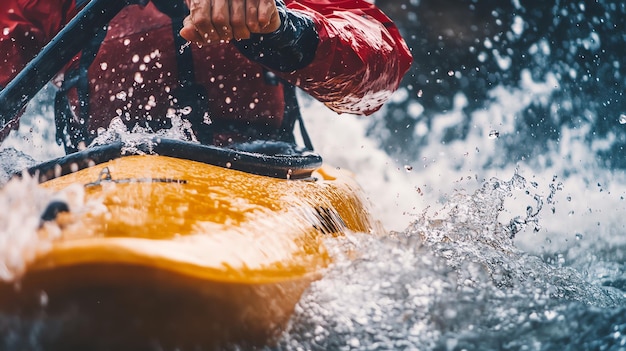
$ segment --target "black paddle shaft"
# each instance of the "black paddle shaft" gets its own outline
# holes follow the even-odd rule
[[[137,1],[129,0],[91,0],[38,54],[0,93],[0,126],[5,127],[26,105],[63,67],[85,47],[99,30],[105,26],[126,6]]]

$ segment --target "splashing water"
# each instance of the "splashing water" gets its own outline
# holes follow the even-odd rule
[[[463,53],[480,62],[454,65],[457,51],[450,55],[451,62],[436,61],[431,71],[426,57],[467,39],[453,30],[428,42],[434,50],[413,50],[421,56],[411,78],[419,84],[401,89],[391,100],[405,111],[389,106],[368,119],[337,115],[301,95],[306,123],[316,147],[328,164],[353,171],[373,204],[374,211],[392,232],[382,238],[354,232],[338,242],[327,242],[336,262],[303,296],[289,326],[277,344],[266,349],[293,350],[625,350],[626,346],[626,243],[624,215],[626,211],[626,176],[619,169],[603,168],[597,159],[623,165],[624,122],[619,83],[623,81],[621,53],[613,53],[615,61],[597,56],[611,51],[611,45],[623,46],[613,27],[624,12],[624,6],[603,1],[585,4],[554,1],[547,11],[531,11],[518,1],[498,3],[516,8],[516,16],[504,16],[502,11],[475,12],[494,35],[474,43]],[[3,143],[0,165],[7,176],[20,168],[63,154],[54,144],[51,111],[35,101],[18,131]],[[34,228],[50,194],[34,193],[21,199],[34,185],[30,183],[9,184],[0,193],[2,209]],[[17,250],[9,274],[19,273],[19,261],[27,259],[30,241],[39,239],[30,230],[25,237],[3,232],[2,240],[24,240],[23,250]],[[540,16],[552,31],[567,31],[570,22],[574,30],[564,39],[570,49],[559,48],[560,39],[553,33],[537,33],[531,17]],[[113,125],[99,136],[99,143],[136,138],[127,129]],[[448,21],[423,22],[411,20],[411,8],[427,2],[413,1],[389,9],[416,23],[433,24],[433,30]],[[584,14],[600,4],[615,9],[610,13]],[[184,139],[188,130],[182,118],[180,125],[171,132]],[[346,247],[360,254],[356,259],[344,255]],[[416,42],[433,33],[407,36]],[[469,7],[481,8],[490,2],[473,2]],[[512,19],[511,31],[499,26]],[[597,37],[605,26],[610,36]],[[6,207],[15,200],[23,207]],[[560,62],[565,55],[572,62]],[[472,80],[476,74],[485,79]]]
[[[118,116],[112,119],[107,129],[102,128],[98,131],[98,135],[92,142],[90,146],[105,145],[117,142],[123,142],[122,153],[140,154],[141,152],[138,146],[143,145],[151,145],[153,137],[158,137],[195,142],[197,142],[189,121],[181,117],[182,113],[173,110],[167,117],[170,119],[172,127],[161,129],[155,132],[150,129],[135,125],[130,132],[125,124]]]
[[[478,125],[466,140],[440,144],[447,127],[462,118],[463,98],[459,97],[457,107],[434,121],[428,136],[431,140],[420,152],[423,166],[406,173],[402,166],[407,160],[388,159],[366,135],[368,120],[327,117],[311,103],[315,116],[306,122],[312,127],[314,143],[329,162],[355,171],[387,227],[399,230],[382,239],[357,234],[345,239],[350,247],[356,246],[361,256],[352,262],[337,253],[335,266],[303,296],[289,329],[274,350],[521,350],[623,350],[626,343],[624,250],[626,242],[623,238],[626,189],[624,173],[603,170],[594,165],[595,151],[584,147],[576,129],[565,130],[559,150],[541,157],[503,167],[496,167],[505,155],[498,150],[516,131],[507,129],[505,138],[489,139],[480,131],[488,130],[500,118],[499,126],[512,126],[511,118],[535,99],[545,99],[556,86],[551,78],[542,83],[526,77],[523,91],[494,89],[494,100],[487,111],[476,111]],[[520,171],[529,171],[534,175],[523,177]],[[512,175],[508,182],[497,179]]]
[[[37,162],[30,156],[11,147],[10,147],[0,150],[0,188],[9,181],[14,174],[19,174],[23,170],[29,167],[34,166]]]
[[[610,314],[626,302],[626,297],[616,289],[604,288],[590,283],[574,269],[555,266],[516,248],[510,234],[511,228],[497,221],[506,200],[519,190],[534,198],[533,189],[516,173],[510,181],[490,180],[473,194],[458,194],[434,215],[423,214],[403,232],[383,239],[357,234],[347,237],[343,243],[361,254],[355,261],[342,257],[345,247],[335,253],[336,263],[326,277],[314,285],[301,301],[289,329],[276,350],[363,350],[486,350],[517,349],[533,343],[558,345],[570,333],[579,328],[568,319],[572,311],[584,315],[580,310],[594,305],[597,310]],[[536,333],[539,326],[547,328],[546,332]],[[605,337],[610,338],[613,333],[607,332]]]
[[[353,171],[374,205],[374,211],[393,232],[383,238],[357,233],[327,244],[336,261],[324,278],[316,282],[303,296],[290,323],[277,345],[267,349],[286,350],[385,350],[396,349],[445,350],[493,350],[525,348],[535,350],[568,349],[568,345],[585,345],[581,349],[617,345],[624,341],[624,295],[626,271],[623,266],[626,241],[623,237],[624,177],[617,173],[598,173],[592,165],[593,154],[579,146],[576,134],[564,135],[562,142],[564,160],[547,166],[536,160],[500,168],[485,166],[499,162],[501,145],[515,132],[504,128],[515,113],[525,105],[522,97],[530,91],[538,98],[550,93],[551,80],[544,82],[526,82],[526,91],[494,89],[494,101],[489,110],[475,113],[479,124],[466,140],[442,144],[437,141],[450,125],[462,118],[463,98],[458,96],[457,106],[431,125],[427,135],[433,140],[425,146],[420,160],[395,160],[379,149],[377,142],[366,136],[369,120],[345,116],[339,118],[315,102],[303,98],[307,123],[317,149],[329,164]],[[42,193],[34,193],[20,201],[29,212],[8,207],[6,211],[34,228],[24,236],[3,232],[3,240],[23,240],[24,244],[7,264],[9,274],[18,274],[20,261],[25,263],[37,240],[36,229],[41,210],[53,195]],[[4,171],[17,159],[29,166],[35,159],[45,159],[49,150],[33,148],[21,138],[35,139],[26,119],[18,132],[13,134],[7,145],[21,146],[21,152],[5,149]],[[142,130],[129,131],[123,124],[114,124],[102,132],[97,142],[106,143],[117,140],[132,141]],[[0,200],[8,203],[35,186],[29,183],[14,190],[3,190]],[[487,116],[499,117],[498,129],[503,133],[498,139],[488,139],[483,132],[491,129],[494,119]],[[180,127],[160,132],[185,136],[185,122],[181,119]],[[567,157],[573,150],[581,157],[577,169]],[[356,259],[343,255],[346,247],[360,253]],[[550,158],[557,159],[560,151],[552,149]]]
[[[39,242],[37,231],[40,225],[40,217],[46,203],[45,199],[49,197],[49,193],[38,187],[36,180],[26,177],[24,179],[11,181],[2,188],[0,207],[0,212],[4,218],[0,219],[0,258],[0,280],[10,280],[22,273],[28,260],[33,258]]]
[[[82,186],[78,185],[69,187],[60,192],[55,193],[39,186],[36,178],[25,175],[14,178],[7,182],[0,190],[0,280],[7,281],[13,281],[24,273],[25,266],[39,254],[48,250],[53,242],[60,237],[61,230],[56,222],[46,222],[41,218],[44,211],[49,204],[56,201],[65,202],[71,211],[80,211],[84,203],[84,191]]]

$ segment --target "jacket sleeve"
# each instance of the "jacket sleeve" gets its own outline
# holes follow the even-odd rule
[[[6,86],[21,70],[61,28],[75,13],[74,0],[0,0],[0,87]],[[16,128],[18,124],[17,117],[0,125],[0,141],[4,139],[11,129]]]
[[[371,114],[380,108],[397,88],[403,76],[409,68],[412,60],[407,46],[392,21],[373,5],[363,0],[300,0],[287,5],[291,9],[304,13],[312,17],[319,35],[319,43],[313,61],[303,69],[283,76],[286,80],[299,86],[308,93],[337,112],[360,114]]]
[[[412,59],[409,49],[392,21],[372,4],[364,0],[288,0],[286,4],[292,18],[291,23],[299,21],[306,26],[306,18],[312,19],[317,38],[306,40],[307,34],[296,33],[293,40],[301,44],[307,42],[315,46],[309,60],[307,51],[300,61],[308,63],[289,72],[275,65],[265,62],[251,51],[242,50],[247,56],[265,65],[280,77],[297,86],[338,113],[364,114],[368,115],[378,110],[398,87],[403,76],[409,69]],[[278,54],[289,51],[278,50]]]

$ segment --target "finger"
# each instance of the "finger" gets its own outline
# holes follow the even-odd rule
[[[192,42],[197,44],[201,44],[205,43],[205,41],[201,34],[197,30],[195,26],[192,21],[190,16],[187,16],[183,22],[183,27],[180,31],[180,35],[185,39]]]
[[[259,24],[259,20],[258,16],[259,10],[259,0],[246,0],[246,24],[249,32],[254,33],[261,33],[261,27]]]
[[[191,24],[202,38],[201,43],[208,43],[219,40],[219,36],[218,36],[211,18],[212,5],[211,0],[190,0],[190,20]]]
[[[241,39],[246,39],[250,37],[250,32],[247,26],[246,19],[246,7],[249,5],[247,0],[232,0],[230,4],[230,23],[232,27],[233,35],[236,40]]]
[[[215,30],[220,40],[228,41],[233,38],[232,29],[230,22],[230,7],[229,0],[212,0],[212,6],[211,19]]]
[[[280,20],[276,6],[275,1],[273,0],[260,0],[259,5],[258,21],[261,28],[260,31],[262,33],[268,33],[272,32],[276,30],[280,27]]]

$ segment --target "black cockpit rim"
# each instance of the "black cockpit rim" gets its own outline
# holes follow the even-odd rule
[[[104,145],[96,146],[36,165],[27,170],[30,175],[38,177],[40,183],[115,159],[132,155],[155,155],[166,156],[199,162],[258,175],[284,179],[300,179],[309,178],[314,171],[323,165],[321,155],[308,151],[298,152],[287,154],[268,154],[246,150],[246,151],[165,138],[153,138],[131,148],[120,141]]]

